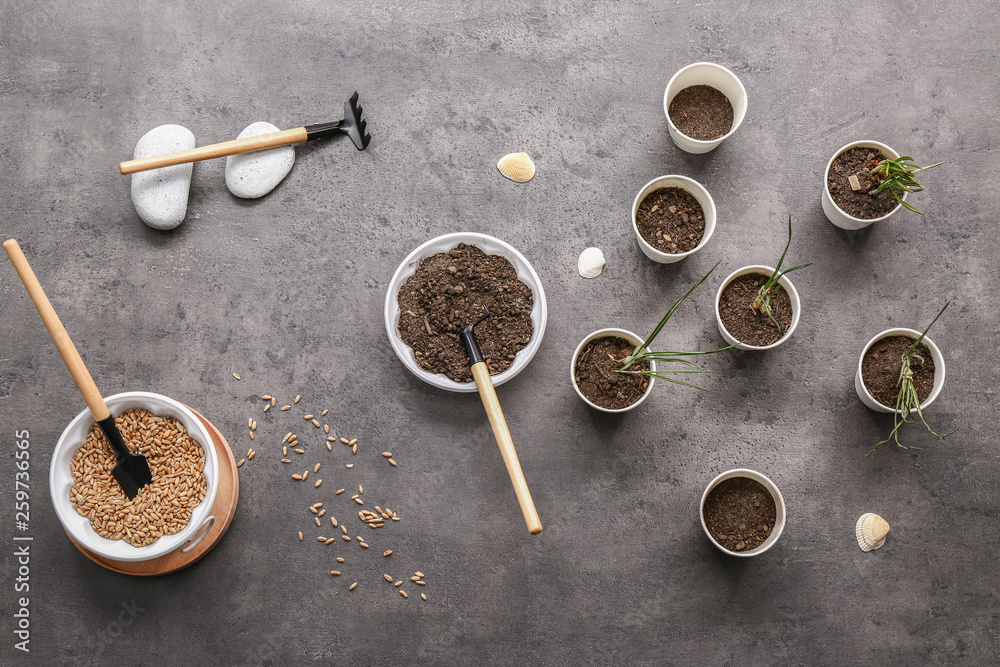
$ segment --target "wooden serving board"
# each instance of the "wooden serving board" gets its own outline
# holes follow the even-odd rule
[[[119,573],[138,576],[153,576],[167,574],[183,569],[197,562],[216,546],[225,534],[235,514],[239,493],[239,481],[235,458],[226,440],[219,430],[200,413],[189,407],[192,411],[205,425],[211,436],[218,456],[219,468],[219,488],[210,514],[216,518],[210,530],[195,547],[186,553],[181,553],[177,550],[155,559],[135,562],[116,561],[97,555],[83,547],[67,534],[75,546],[91,560],[108,569]]]

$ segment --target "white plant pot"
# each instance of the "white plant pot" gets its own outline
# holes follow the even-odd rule
[[[739,78],[732,72],[723,66],[707,62],[699,62],[687,66],[676,72],[669,81],[664,94],[663,102],[664,112],[667,118],[669,134],[676,145],[687,152],[698,154],[709,152],[714,149],[737,130],[745,118],[747,106],[747,93]],[[669,115],[669,105],[680,90],[696,85],[709,85],[724,94],[728,99],[733,109],[734,114],[732,127],[728,133],[722,137],[710,141],[694,139],[685,135],[676,128]]]
[[[476,246],[486,254],[503,256],[514,266],[518,279],[531,289],[533,297],[533,306],[530,316],[533,328],[532,336],[527,346],[518,352],[512,365],[504,372],[491,376],[493,385],[498,386],[510,380],[523,370],[537,352],[542,340],[547,320],[547,308],[544,292],[538,275],[525,257],[510,245],[490,235],[461,232],[439,236],[420,245],[403,260],[389,282],[384,309],[384,319],[389,341],[395,353],[409,371],[422,380],[438,388],[461,393],[473,393],[479,391],[475,382],[459,383],[441,374],[430,373],[419,366],[412,348],[401,339],[397,326],[400,313],[397,296],[400,287],[415,271],[421,259],[450,250],[460,243]]]
[[[775,544],[782,534],[786,521],[786,507],[781,492],[774,483],[764,475],[751,469],[732,469],[719,475],[710,482],[702,495],[699,512],[702,526],[711,543],[723,552],[729,555],[739,557],[750,557],[759,555],[767,551]],[[739,552],[730,550],[719,544],[711,534],[705,520],[704,510],[706,501],[711,491],[721,482],[734,477],[744,477],[756,481],[765,487],[771,495],[775,503],[776,513],[775,524],[768,538],[761,544],[753,549]]]
[[[608,413],[622,413],[627,412],[641,405],[651,393],[655,382],[655,378],[650,377],[647,389],[639,399],[630,405],[620,409],[610,409],[599,406],[585,397],[577,385],[575,378],[575,370],[579,356],[588,343],[596,339],[613,336],[622,338],[637,347],[645,341],[632,331],[616,328],[604,328],[589,334],[577,347],[572,357],[570,371],[570,377],[572,385],[578,396],[591,407],[597,410]],[[656,370],[655,361],[649,360],[651,372]]]
[[[871,346],[881,339],[891,336],[905,336],[913,340],[919,338],[921,332],[906,328],[894,328],[883,331],[871,339],[864,347],[859,358],[855,379],[855,386],[858,396],[866,406],[878,412],[887,413],[897,412],[894,406],[886,406],[876,400],[868,391],[863,382],[861,366],[864,358]],[[925,401],[920,404],[921,411],[931,405],[941,392],[945,378],[945,361],[939,349],[930,338],[925,336],[921,343],[929,349],[935,366],[934,380],[931,392]],[[910,413],[916,413],[915,407]]]
[[[731,281],[743,275],[754,273],[769,276],[773,274],[775,268],[764,265],[750,265],[737,270],[730,274],[722,283],[717,293],[715,301],[715,313],[720,334],[729,345],[736,345],[737,349],[752,351],[761,351],[773,349],[787,341],[795,330],[799,321],[801,309],[800,299],[794,286],[785,274],[779,279],[779,285],[783,287],[790,298],[792,313],[792,320],[787,330],[779,340],[767,346],[755,346],[742,343],[732,336],[723,324],[720,311],[720,304],[722,293]]]
[[[110,540],[99,535],[93,529],[89,519],[78,514],[71,504],[70,491],[73,484],[71,465],[74,454],[85,443],[87,435],[95,420],[89,409],[85,409],[72,420],[59,438],[51,459],[49,479],[50,493],[57,517],[65,530],[76,542],[95,554],[111,560],[129,562],[145,561],[163,556],[175,550],[188,551],[207,534],[215,518],[209,515],[219,487],[219,467],[216,450],[210,435],[200,420],[183,404],[171,398],[150,392],[125,392],[104,399],[112,415],[117,417],[127,410],[142,408],[158,416],[170,416],[181,422],[187,431],[201,446],[205,453],[205,465],[203,473],[207,483],[206,495],[193,512],[187,525],[178,533],[161,537],[151,544],[143,547],[135,547],[122,540]]]
[[[714,201],[706,188],[696,181],[688,177],[677,175],[666,175],[654,179],[647,183],[639,192],[633,202],[631,217],[634,232],[643,253],[649,258],[660,263],[673,263],[679,261],[703,248],[708,242],[714,232],[716,224],[717,212]],[[670,187],[676,187],[682,189],[692,195],[703,209],[705,220],[705,230],[702,238],[696,247],[688,251],[679,253],[665,253],[658,250],[644,240],[638,229],[636,217],[639,206],[644,199],[653,191]]]
[[[836,151],[827,164],[823,180],[822,207],[825,214],[832,224],[842,229],[851,230],[861,229],[875,223],[887,220],[894,215],[903,207],[899,204],[887,214],[878,218],[870,219],[862,219],[851,216],[844,212],[833,200],[828,187],[829,174],[833,161],[842,153],[852,148],[859,147],[876,148],[885,156],[891,159],[895,159],[901,156],[890,147],[882,143],[869,140],[863,140],[850,143]],[[903,198],[905,201],[909,193],[904,193]]]

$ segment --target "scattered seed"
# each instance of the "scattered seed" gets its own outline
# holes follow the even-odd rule
[[[336,493],[336,495],[339,495],[345,492],[345,489],[341,488]]]
[[[363,494],[364,490],[363,486],[361,485],[360,484],[358,488],[359,490],[359,494]]]
[[[327,538],[324,536],[320,536],[316,539],[321,542],[325,542]]]
[[[332,447],[331,443],[327,442],[326,445],[328,451],[332,451]]]
[[[263,411],[265,412],[269,411],[269,410],[272,406],[269,404],[265,406]]]
[[[347,535],[348,531],[346,527],[346,526],[341,525],[343,526],[340,526],[341,529],[343,534]]]
[[[293,436],[293,432],[289,432],[283,437],[282,442],[283,443],[288,441]]]
[[[282,411],[287,411],[291,409],[291,407],[290,405],[286,405],[281,408]]]
[[[326,546],[334,542],[335,540],[335,538],[330,538],[325,541]]]
[[[284,458],[282,460],[283,463],[291,463],[290,459]]]
[[[293,402],[297,404],[300,400],[301,399],[301,395],[296,395],[296,396]]]
[[[393,582],[393,578],[389,575],[388,574],[384,574],[383,576],[386,581],[391,583]]]
[[[284,456],[287,456],[288,450],[287,444],[282,446],[282,451]]]
[[[314,521],[318,527],[319,525],[320,527],[320,521],[318,517],[316,517],[315,516]]]
[[[331,523],[333,527],[337,527],[338,526],[338,522],[336,518],[335,517],[331,517]]]
[[[330,428],[328,424],[324,424],[324,432],[328,434],[330,432]]]
[[[342,539],[345,541],[351,541],[351,540],[350,536],[346,535],[346,534],[342,536]]]
[[[348,445],[350,445],[350,441],[348,439],[341,437],[340,440],[343,444]]]
[[[315,419],[311,419],[312,423],[316,428],[320,428],[321,425],[319,421]]]
[[[311,414],[307,414],[309,415],[305,415],[304,418],[307,421],[313,419],[313,415]]]
[[[338,563],[344,563],[345,561],[346,560],[342,557],[337,557],[337,559],[336,559]]]
[[[254,438],[254,432],[252,431],[250,431],[249,434],[250,439],[253,440]]]
[[[357,443],[352,446],[352,453],[355,454],[357,453],[358,449]],[[252,432],[251,434],[251,439],[252,437]]]
[[[240,380],[241,380],[241,376],[238,374],[234,372],[232,374],[235,379]]]
[[[328,409],[324,409],[321,414],[321,416],[325,416],[327,415],[329,411]]]
[[[383,457],[390,458],[393,456],[391,452],[383,452],[382,455]]]
[[[276,404],[276,400],[273,396],[270,400],[270,407],[274,407]]]
[[[336,437],[332,436],[331,436],[327,438],[328,443],[329,442],[335,442],[337,441]]]
[[[248,418],[248,428],[252,429],[252,426],[253,422],[252,418]]]
[[[406,592],[407,591],[401,590],[399,591],[400,595],[404,598],[407,598],[408,596]]]
[[[340,571],[334,570],[330,572],[331,575],[336,576],[340,576]]]
[[[349,590],[353,591],[358,585],[357,581],[356,583],[355,581],[349,588]]]
[[[376,505],[375,508],[375,512],[381,514],[383,511],[380,507]]]
[[[307,469],[303,474],[302,476],[302,480],[305,481],[307,479],[309,472]]]
[[[319,512],[318,516],[322,517],[323,516],[326,514],[326,510],[325,509],[321,509]]]
[[[415,582],[416,584],[421,586],[426,585],[426,582],[422,580],[419,580]]]
[[[364,542],[360,542],[360,546],[364,548],[369,548],[369,546],[368,544]]]
[[[354,466],[354,464],[347,464],[344,466],[348,469],[352,469]]]
[[[295,453],[300,454],[304,454],[304,450],[300,448],[296,448],[295,450],[294,448]]]
[[[255,450],[251,449],[250,448],[247,455],[247,459],[253,459],[255,455]]]
[[[303,479],[301,475],[297,474],[293,474],[292,477],[295,480],[301,480]]]
[[[260,399],[267,401],[271,400],[272,397],[269,395],[264,395],[260,397],[262,398]]]
[[[418,571],[413,574],[419,578],[423,578],[426,576],[421,572]]]
[[[355,502],[361,505],[365,504],[364,503],[360,498],[354,498]]]
[[[355,438],[348,443],[353,446],[354,445],[359,441],[357,440],[359,439]]]
[[[241,459],[241,460],[237,462],[237,467],[241,467],[244,464],[245,460],[246,459]]]
[[[397,516],[392,516],[392,520],[394,521],[398,521],[401,519]]]
[[[427,600],[427,596],[425,594],[421,593],[421,596],[422,600],[426,601]]]
[[[390,464],[391,465],[395,467],[398,464],[391,458],[389,458],[388,461]]]
[[[257,422],[254,420],[253,419],[251,425],[250,429],[255,431],[257,427]]]
[[[316,507],[309,507],[310,511],[315,514],[318,514],[318,511]]]
[[[420,580],[420,577],[416,576],[412,576],[411,578],[410,576],[410,581],[411,581],[415,582]]]
[[[301,542],[304,538],[302,531],[298,532],[298,537]]]
[[[314,485],[315,488],[321,487],[322,481],[320,478],[319,481],[318,479]]]

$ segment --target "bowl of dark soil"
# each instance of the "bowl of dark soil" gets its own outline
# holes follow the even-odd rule
[[[497,386],[515,377],[530,361],[540,346],[547,319],[546,302],[540,279],[526,258],[509,244],[488,235],[462,232],[443,235],[420,245],[402,261],[389,283],[384,310],[385,324],[390,343],[397,356],[414,375],[435,387],[457,392],[476,392],[465,350],[457,335],[462,328],[478,319],[485,307],[491,315],[475,327],[475,334],[486,360],[493,384]]]
[[[644,402],[652,391],[655,378],[639,374],[621,374],[616,372],[621,368],[625,360],[644,341],[638,335],[627,330],[615,328],[606,328],[591,333],[576,347],[571,364],[571,381],[576,392],[588,405],[597,410],[610,413],[622,413],[634,409]],[[636,363],[636,370],[656,371],[655,361]]]
[[[651,180],[637,194],[632,207],[632,218],[633,228],[642,252],[649,258],[660,263],[671,263],[679,261],[703,248],[711,238],[716,225],[716,207],[710,194],[701,184],[687,177],[676,175],[667,175]]]
[[[663,103],[670,136],[677,146],[690,153],[708,153],[737,130],[745,117],[747,106],[747,93],[737,76],[725,67],[713,63],[699,62],[684,67],[671,78],[665,90]]]
[[[701,498],[700,513],[702,527],[712,543],[726,554],[739,557],[749,557],[764,553],[776,543],[783,531],[786,519],[786,507],[780,491],[772,481],[761,473],[748,469],[733,469],[719,475],[709,483]]]
[[[922,333],[906,328],[894,328],[883,331],[871,339],[864,347],[859,360],[855,378],[855,387],[859,397],[866,406],[878,412],[887,413],[895,412],[899,393],[902,356]],[[926,335],[915,350],[923,362],[912,364],[912,382],[917,394],[921,411],[929,406],[938,396],[942,390],[945,377],[945,362],[940,350]]]
[[[764,265],[752,265],[734,271],[724,280],[717,293],[715,310],[719,331],[726,342],[740,349],[761,351],[771,349],[782,344],[792,335],[799,321],[800,311],[800,301],[797,291],[788,278],[783,275],[778,280],[770,302],[770,309],[774,319],[761,309],[753,307],[761,289],[774,273],[774,269]]]

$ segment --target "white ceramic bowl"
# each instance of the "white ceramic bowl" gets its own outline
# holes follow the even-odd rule
[[[833,162],[839,155],[849,149],[856,147],[876,148],[884,155],[893,160],[901,156],[889,146],[879,142],[868,140],[863,140],[850,143],[836,151],[829,161],[824,172],[822,199],[822,207],[825,214],[832,224],[845,230],[855,230],[863,228],[877,222],[885,221],[894,215],[903,207],[899,204],[887,214],[878,218],[870,219],[862,219],[851,216],[844,212],[833,200],[828,188],[829,172]],[[904,193],[903,198],[905,201],[909,193]]]
[[[78,514],[71,504],[70,492],[73,482],[70,466],[74,454],[85,442],[88,433],[95,420],[89,409],[85,409],[70,422],[58,440],[51,460],[49,480],[51,498],[58,518],[63,527],[76,542],[95,554],[116,561],[133,562],[150,560],[167,554],[175,550],[188,551],[208,532],[215,518],[209,515],[218,490],[219,468],[216,451],[208,431],[197,417],[184,405],[168,397],[148,392],[124,392],[104,399],[112,415],[119,416],[125,411],[136,408],[146,409],[158,416],[168,416],[178,419],[205,451],[205,467],[203,473],[208,484],[205,498],[194,510],[188,524],[178,533],[160,538],[151,544],[143,547],[135,547],[121,540],[110,540],[99,535],[92,529],[89,519]]]
[[[547,320],[547,307],[544,293],[539,277],[525,257],[510,245],[489,235],[461,232],[443,235],[426,242],[410,253],[397,268],[388,286],[384,310],[384,317],[387,334],[393,350],[409,371],[422,380],[438,388],[456,392],[470,393],[479,391],[475,382],[459,383],[441,374],[434,374],[421,368],[417,362],[412,348],[402,341],[397,326],[400,311],[397,298],[400,287],[415,271],[421,259],[450,250],[460,243],[476,246],[487,254],[504,256],[515,268],[518,279],[531,289],[533,296],[533,307],[530,316],[533,327],[533,334],[527,346],[518,352],[512,365],[504,372],[491,376],[493,385],[498,386],[515,377],[531,360],[541,344]]]
[[[665,90],[663,101],[664,112],[667,118],[669,134],[676,145],[687,152],[699,154],[713,150],[727,138],[734,134],[744,120],[747,108],[747,93],[739,78],[732,72],[723,66],[706,62],[700,62],[686,66],[673,75]],[[693,139],[679,131],[670,118],[669,106],[676,94],[682,90],[695,85],[708,85],[718,90],[726,96],[733,108],[734,115],[732,127],[728,133],[722,137],[711,141]]]
[[[597,410],[608,413],[623,413],[631,410],[642,404],[651,393],[656,379],[650,376],[647,389],[637,401],[628,406],[618,409],[610,409],[599,406],[586,398],[580,390],[575,379],[575,373],[578,357],[587,344],[596,339],[612,336],[616,336],[625,339],[637,347],[645,341],[631,331],[615,328],[606,328],[594,332],[585,337],[576,349],[571,359],[570,374],[571,383],[578,396],[591,407]],[[652,371],[656,370],[655,361],[651,360],[649,364]]]
[[[724,290],[732,280],[743,275],[754,273],[770,276],[774,272],[774,268],[763,265],[751,265],[737,270],[730,274],[721,284],[715,299],[715,313],[720,334],[729,345],[736,345],[737,349],[752,351],[761,351],[773,349],[788,340],[796,328],[800,318],[801,304],[800,299],[794,286],[785,274],[777,282],[784,288],[790,299],[792,311],[792,320],[786,332],[778,341],[766,346],[755,346],[742,343],[732,336],[726,328],[721,319],[720,308],[721,296]]]
[[[913,340],[919,338],[921,332],[906,328],[894,328],[882,332],[875,336],[865,345],[859,358],[855,379],[855,386],[857,394],[864,404],[873,410],[884,413],[896,413],[895,406],[886,406],[875,399],[868,391],[863,382],[861,366],[866,353],[872,345],[883,338],[891,336],[905,336]],[[934,380],[931,392],[926,399],[920,406],[921,411],[931,405],[941,392],[945,378],[945,362],[941,351],[926,335],[921,342],[930,350],[935,369]],[[910,413],[915,414],[917,409],[913,408]]]
[[[739,557],[751,557],[764,553],[775,544],[782,534],[786,521],[786,507],[782,495],[776,485],[768,478],[762,474],[750,469],[732,469],[719,475],[710,482],[702,495],[699,512],[702,526],[705,533],[713,545],[728,555]],[[775,502],[776,514],[775,524],[768,538],[756,548],[739,552],[727,549],[717,542],[710,532],[705,521],[704,511],[705,503],[710,492],[721,482],[734,477],[745,477],[757,481],[767,489]]]
[[[654,179],[647,183],[639,192],[634,200],[631,214],[633,230],[643,253],[649,258],[660,263],[673,263],[679,261],[703,248],[708,242],[713,234],[716,224],[717,213],[714,201],[706,188],[696,181],[688,177],[677,175],[666,175]],[[638,230],[636,217],[640,203],[653,191],[670,187],[680,188],[691,194],[702,207],[705,218],[705,227],[703,237],[696,247],[688,251],[679,253],[665,253],[658,250],[648,243],[642,236]]]

